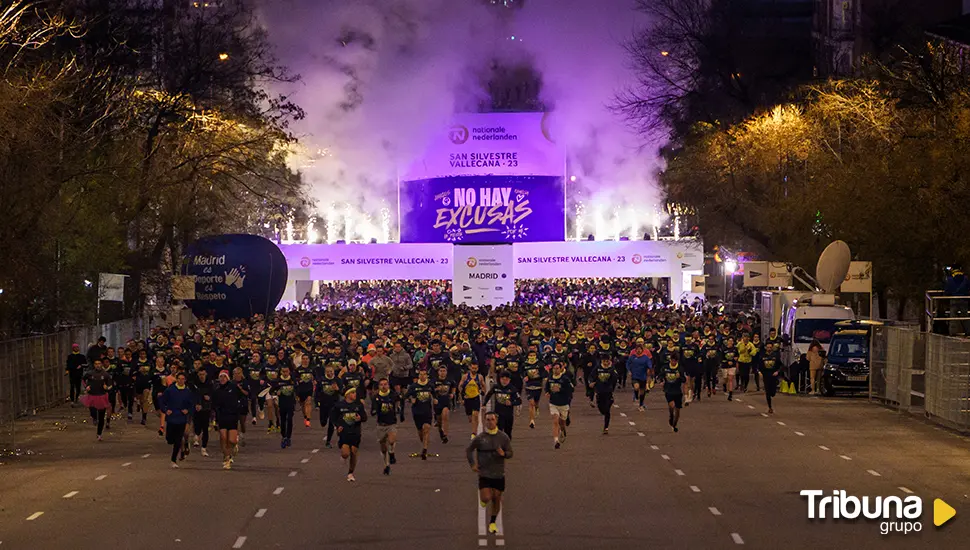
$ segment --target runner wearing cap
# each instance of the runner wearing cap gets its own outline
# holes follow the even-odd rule
[[[361,425],[367,418],[363,404],[357,398],[357,388],[349,387],[345,391],[343,400],[335,404],[331,411],[331,422],[337,426],[338,440],[342,460],[348,460],[349,466],[347,481],[352,482],[356,481],[354,474],[357,463],[361,437]]]

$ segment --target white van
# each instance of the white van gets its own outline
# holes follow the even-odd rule
[[[784,305],[779,328],[779,335],[782,340],[782,365],[789,366],[799,361],[802,355],[806,354],[813,340],[818,340],[827,353],[832,336],[837,332],[836,322],[855,319],[855,313],[847,306],[836,305],[834,294],[807,294]]]

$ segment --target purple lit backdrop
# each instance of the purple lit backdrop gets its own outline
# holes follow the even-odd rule
[[[564,241],[565,234],[564,178],[560,176],[499,176],[490,175],[434,178],[401,183],[402,218],[401,243],[451,242],[458,243],[536,242],[545,241]]]

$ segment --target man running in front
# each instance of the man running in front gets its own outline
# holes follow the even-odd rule
[[[479,474],[480,505],[485,509],[491,504],[489,527],[489,532],[495,535],[498,531],[496,521],[501,509],[502,496],[505,490],[505,461],[513,456],[510,437],[498,429],[498,415],[492,411],[485,415],[485,431],[476,436],[471,442],[466,450],[467,459],[473,471]]]

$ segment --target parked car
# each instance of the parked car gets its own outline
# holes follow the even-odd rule
[[[882,324],[874,321],[842,321],[835,324],[836,332],[832,335],[828,351],[825,356],[826,362],[822,376],[822,394],[828,396],[834,396],[838,391],[857,392],[867,392],[869,388],[870,358],[870,338],[872,327]]]

